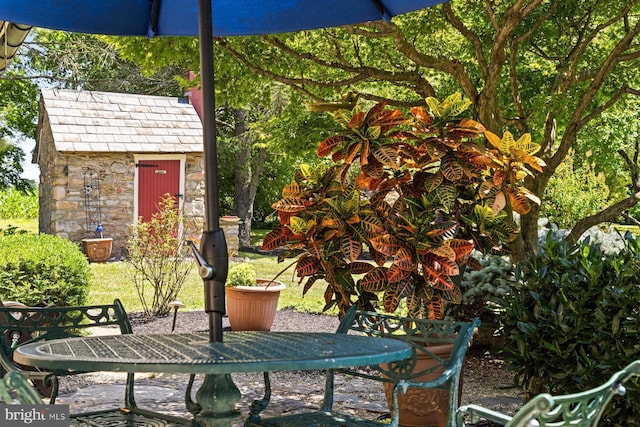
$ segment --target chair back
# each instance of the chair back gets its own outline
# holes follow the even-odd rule
[[[411,345],[413,350],[411,358],[403,361],[394,362],[382,367],[384,375],[392,382],[405,381],[410,381],[430,373],[445,370],[456,374],[460,372],[466,351],[469,346],[475,330],[480,324],[478,317],[470,322],[465,322],[422,319],[403,317],[391,314],[365,311],[352,307],[347,312],[340,323],[337,333],[344,333],[354,332],[374,336],[397,339],[404,341]],[[434,361],[427,369],[423,370],[414,369],[420,356],[426,356]],[[448,357],[443,358],[440,351],[443,346],[449,346]]]
[[[364,311],[351,307],[343,318],[338,329],[337,333],[358,333],[376,337],[392,338],[404,341],[412,346],[412,356],[404,360],[369,367],[368,371],[353,369],[343,369],[339,371],[392,384],[392,418],[390,426],[399,426],[400,394],[406,394],[409,388],[422,389],[439,389],[448,391],[447,414],[447,426],[455,426],[455,414],[459,405],[462,368],[464,358],[476,328],[481,324],[478,318],[470,322],[462,322],[401,317],[393,314]]]
[[[591,427],[596,427],[606,407],[614,396],[626,394],[625,382],[633,376],[640,376],[640,360],[633,362],[614,374],[608,381],[599,386],[583,392],[556,396],[545,394],[538,395],[521,408],[508,425],[510,427],[530,426],[532,422],[537,421],[539,427],[568,427],[572,426]]]
[[[92,328],[99,328],[117,326],[119,330],[112,329],[114,334],[129,334],[133,332],[126,312],[121,302],[117,298],[113,304],[61,307],[54,306],[38,307],[29,307],[17,302],[0,302],[0,374],[17,370],[33,382],[43,396],[50,397],[50,402],[55,404],[58,388],[57,376],[76,374],[76,372],[42,370],[28,366],[21,365],[13,361],[13,353],[16,348],[24,344],[52,339],[73,337],[90,334]],[[127,394],[133,400],[133,377],[131,373],[128,377]]]
[[[602,416],[608,404],[615,395],[626,395],[625,382],[634,376],[640,376],[640,359],[628,365],[623,369],[617,372],[607,381],[599,386],[583,392],[556,396],[545,393],[537,395],[525,404],[513,417],[475,404],[466,405],[458,410],[457,417],[459,426],[464,426],[464,415],[470,415],[472,421],[482,418],[510,427],[596,427]]]
[[[133,332],[125,310],[120,301],[116,299],[113,304],[61,307],[27,307],[4,304],[0,306],[0,327],[6,332],[26,333],[31,336],[26,342],[63,338],[81,335],[80,330],[96,327],[102,327],[115,325],[119,327],[119,333],[126,334]],[[16,342],[4,342],[5,346],[16,348]]]

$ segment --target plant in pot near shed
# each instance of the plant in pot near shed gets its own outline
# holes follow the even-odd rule
[[[325,310],[336,305],[341,316],[352,304],[368,310],[382,309],[387,312],[405,311],[410,317],[440,319],[444,316],[446,303],[460,303],[461,293],[456,284],[463,266],[478,268],[480,264],[470,255],[474,248],[484,253],[507,251],[507,245],[515,239],[519,230],[509,211],[525,214],[538,199],[523,186],[523,179],[545,165],[534,155],[540,147],[526,134],[516,140],[508,131],[501,138],[485,129],[479,122],[464,117],[471,103],[456,93],[442,102],[428,97],[424,106],[411,108],[408,114],[380,103],[368,109],[359,104],[352,110],[338,110],[332,115],[342,129],[323,140],[318,147],[318,155],[326,160],[317,166],[300,165],[291,183],[282,190],[282,199],[273,204],[280,220],[264,239],[263,248],[271,250],[284,246],[287,250],[278,259],[295,258],[296,274],[304,284],[303,294],[314,285],[325,285]]]
[[[232,262],[229,266],[226,284],[226,309],[232,331],[269,331],[275,318],[280,292],[285,289],[285,285],[277,281],[257,278],[254,266],[247,262]]]
[[[81,239],[82,244],[84,251],[90,262],[105,262],[109,260],[112,250],[113,238],[105,238],[103,234],[103,227],[101,223],[98,223],[95,233],[98,237]]]

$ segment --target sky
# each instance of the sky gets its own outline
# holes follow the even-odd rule
[[[29,139],[24,138],[20,143],[21,147],[25,153],[25,157],[22,164],[24,173],[23,171],[21,177],[33,180],[37,182],[39,181],[39,165],[31,163],[32,153],[35,146],[35,140]]]

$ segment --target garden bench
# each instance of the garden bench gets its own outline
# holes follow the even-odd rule
[[[15,372],[34,383],[43,394],[50,397],[50,403],[54,405],[58,392],[58,377],[83,373],[79,371],[45,371],[13,363],[12,356],[14,349],[24,344],[54,339],[76,337],[90,334],[91,328],[113,328],[113,335],[122,334],[131,334],[133,331],[126,312],[120,301],[116,299],[113,304],[61,307],[50,306],[46,307],[28,307],[18,303],[0,303],[0,326],[3,330],[0,334],[0,367],[3,375]],[[129,373],[126,380],[124,402],[123,408],[72,415],[72,425],[129,425],[133,420],[152,419],[148,425],[191,425],[190,421],[138,408],[134,398],[134,373]]]
[[[411,358],[386,365],[370,366],[364,369],[343,369],[327,371],[323,402],[321,408],[316,411],[264,418],[260,418],[260,412],[268,406],[271,394],[269,375],[265,372],[265,398],[253,402],[246,426],[343,426],[347,425],[370,426],[399,426],[399,393],[406,393],[409,388],[438,389],[448,391],[448,411],[447,426],[451,427],[455,426],[455,412],[459,404],[460,381],[464,357],[473,335],[480,322],[477,318],[470,322],[440,321],[402,317],[390,314],[362,311],[352,306],[341,320],[337,333],[363,334],[374,337],[384,337],[402,340],[410,344],[413,350]],[[336,373],[358,376],[389,384],[392,401],[391,422],[364,419],[339,412],[333,411],[334,389],[334,377]],[[442,356],[433,353],[429,346],[436,344],[448,344],[452,346],[450,356]],[[434,360],[430,366],[422,367],[418,364],[418,358],[423,354]],[[431,378],[427,379],[420,378],[431,373]]]
[[[616,395],[623,395],[627,392],[623,384],[633,376],[640,376],[640,361],[635,361],[616,373],[602,385],[580,393],[555,396],[545,393],[536,396],[524,405],[515,415],[511,416],[477,405],[471,404],[459,408],[457,413],[458,425],[464,427],[464,417],[469,415],[471,422],[475,422],[482,418],[509,427],[567,427],[571,426],[590,427],[596,427],[609,401]]]

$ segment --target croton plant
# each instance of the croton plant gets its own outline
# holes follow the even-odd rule
[[[304,284],[303,294],[315,285],[325,286],[325,310],[337,304],[341,315],[354,303],[369,311],[381,308],[388,312],[395,312],[404,299],[410,317],[442,318],[446,302],[459,303],[461,294],[454,283],[464,264],[474,268],[478,266],[471,254],[473,250],[498,252],[506,250],[519,231],[511,212],[528,213],[531,203],[540,203],[539,199],[523,186],[523,178],[544,167],[543,161],[534,155],[539,148],[527,133],[516,140],[508,131],[501,138],[487,130],[479,122],[463,117],[471,103],[456,93],[442,102],[428,97],[425,106],[411,108],[408,114],[380,103],[367,110],[358,105],[352,110],[342,110],[332,113],[342,130],[320,142],[317,152],[325,161],[316,166],[304,164],[298,168],[292,181],[282,190],[282,198],[273,204],[280,220],[264,239],[263,248],[269,250],[286,247],[279,261],[294,257],[296,274]]]

